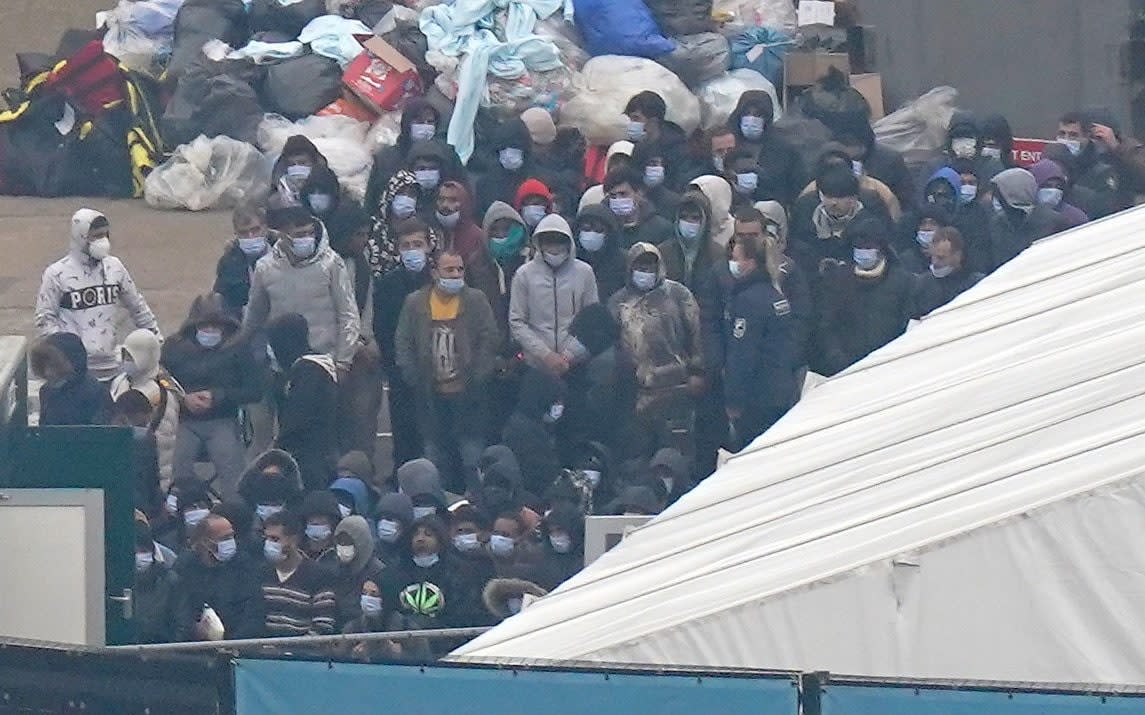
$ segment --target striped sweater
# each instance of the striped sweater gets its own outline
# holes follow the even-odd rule
[[[265,611],[265,629],[267,637],[278,637],[333,634],[335,628],[336,604],[333,586],[333,575],[330,570],[309,559],[303,559],[295,572],[284,581],[280,581],[277,570],[269,565],[264,571],[261,586],[262,597]]]

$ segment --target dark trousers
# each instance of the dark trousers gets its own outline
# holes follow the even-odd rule
[[[486,445],[484,432],[486,422],[483,395],[462,393],[453,395],[436,394],[428,398],[421,429],[425,438],[426,456],[437,466],[446,489],[462,495],[471,487],[480,487],[477,472],[480,456]]]
[[[424,452],[422,436],[418,424],[418,399],[414,390],[398,374],[397,368],[393,368],[390,372],[388,397],[390,422],[392,435],[392,459],[395,472],[404,463],[422,457]]]

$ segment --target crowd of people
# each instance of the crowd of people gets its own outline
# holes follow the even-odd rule
[[[598,151],[541,109],[530,109],[484,138],[466,167],[444,141],[446,118],[421,99],[406,104],[398,141],[378,154],[364,205],[351,200],[313,142],[291,137],[275,166],[268,200],[238,207],[213,288],[195,300],[178,332],[164,339],[147,302],[112,249],[111,225],[104,214],[84,208],[72,217],[69,252],[46,270],[37,302],[32,368],[43,380],[40,420],[45,425],[117,424],[134,428],[136,619],[141,642],[349,633],[496,624],[560,584],[583,566],[585,517],[594,514],[657,514],[714,471],[718,450],[740,451],[796,404],[807,371],[833,376],[902,334],[910,321],[942,306],[1039,239],[1140,202],[1145,155],[1105,112],[1066,113],[1043,159],[1027,169],[1014,166],[1007,121],[955,114],[941,159],[920,171],[877,141],[866,118],[831,123],[832,139],[808,162],[774,130],[772,100],[765,92],[745,92],[726,126],[688,136],[667,118],[663,98],[645,90],[627,104],[627,140]],[[452,644],[378,641],[352,649],[361,658],[431,659]],[[377,424],[385,401],[392,430],[392,474],[375,466]],[[121,307],[137,328],[120,341],[116,328]]]

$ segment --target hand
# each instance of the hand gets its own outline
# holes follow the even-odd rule
[[[567,373],[570,368],[569,360],[563,355],[554,352],[546,355],[543,361],[545,367],[554,374],[559,377]]]
[[[706,392],[707,386],[705,378],[699,375],[694,375],[688,378],[687,388],[689,395],[695,398],[699,398]]]
[[[725,410],[726,415],[730,421],[735,421],[739,420],[742,416],[743,413],[741,408],[726,407]]]
[[[1115,149],[1120,145],[1113,129],[1105,125],[1098,124],[1094,124],[1090,131],[1090,135],[1093,140],[1101,143],[1111,149]]]
[[[209,391],[198,391],[186,395],[184,399],[184,403],[189,412],[193,414],[200,414],[210,409],[212,402],[212,398]]]

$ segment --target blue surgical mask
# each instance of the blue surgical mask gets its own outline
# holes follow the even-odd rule
[[[400,523],[396,521],[388,519],[380,519],[377,524],[377,532],[379,540],[386,543],[392,543],[396,541],[401,531]]]
[[[656,285],[658,277],[656,273],[644,271],[636,271],[634,270],[632,274],[632,283],[638,290],[647,291],[653,289]]]
[[[524,158],[522,150],[514,147],[508,147],[500,150],[499,155],[499,161],[503,168],[509,171],[514,171],[520,169],[523,165]]]
[[[693,240],[699,237],[702,230],[702,224],[698,222],[690,222],[680,219],[677,223],[677,227],[680,237],[689,240]]]
[[[311,541],[320,542],[327,540],[332,535],[332,530],[330,526],[323,524],[308,524],[305,529],[305,534]]]
[[[950,265],[940,268],[937,267],[932,263],[929,268],[932,275],[936,278],[940,279],[950,276],[954,271],[954,267]]]
[[[266,540],[263,546],[264,556],[269,563],[278,564],[285,560],[285,556],[281,542],[274,542]]]
[[[852,163],[852,173],[857,177],[861,178],[864,174],[864,165],[862,161],[854,160],[850,163]]]
[[[333,195],[322,193],[314,193],[307,198],[312,211],[318,214],[324,214],[330,210],[333,204]]]
[[[755,172],[736,173],[736,188],[741,193],[750,193],[755,191],[758,186],[758,174]]]
[[[977,185],[969,184],[964,184],[960,186],[959,193],[961,199],[964,204],[974,201],[977,197],[978,188]]]
[[[230,560],[237,554],[237,543],[233,537],[216,543],[215,554],[217,558],[220,562],[225,562]]]
[[[557,403],[552,405],[544,417],[545,421],[551,423],[555,423],[559,421],[563,415],[564,409],[564,405],[561,403]]]
[[[423,170],[418,170],[414,172],[418,184],[425,190],[430,191],[436,189],[440,182],[440,171],[436,169],[427,169]]]
[[[1053,208],[1057,208],[1063,201],[1064,193],[1062,189],[1047,187],[1038,190],[1037,199],[1039,204]]]
[[[609,207],[613,214],[622,218],[629,218],[635,213],[636,207],[636,202],[634,198],[630,197],[615,197],[609,199]]]
[[[308,179],[313,168],[303,165],[291,165],[286,168],[285,173],[288,178],[300,184]]]
[[[135,570],[137,573],[141,573],[149,569],[154,564],[154,555],[150,552],[135,552]]]
[[[378,616],[382,611],[382,599],[378,596],[372,596],[364,594],[360,596],[360,609],[365,616]]]
[[[930,247],[936,232],[933,230],[921,230],[921,229],[916,232],[916,240],[918,244],[924,248],[928,248]]]
[[[628,121],[626,128],[626,136],[629,141],[635,143],[640,141],[646,136],[646,128],[644,122]]]
[[[415,123],[410,124],[410,137],[415,142],[422,142],[432,140],[436,134],[436,126],[431,123]]]
[[[458,295],[464,287],[464,278],[447,278],[443,277],[438,279],[437,286],[439,290],[447,295]]]
[[[531,227],[537,226],[545,217],[548,213],[547,208],[543,205],[538,205],[534,204],[525,206],[521,209],[521,215],[527,225]]]
[[[315,236],[304,236],[302,237],[295,237],[291,238],[291,251],[295,257],[304,259],[311,257],[315,254],[317,246],[317,240]]]
[[[223,335],[221,330],[217,328],[201,328],[196,331],[196,340],[203,348],[213,348],[218,346],[222,341]]]
[[[644,182],[647,186],[652,187],[659,186],[664,182],[665,176],[665,168],[662,166],[647,166],[644,170]]]
[[[740,130],[744,137],[752,140],[759,139],[763,134],[765,122],[763,117],[758,117],[746,115],[740,118]]]
[[[495,534],[490,537],[490,550],[494,555],[505,556],[512,553],[514,549],[515,543],[513,539],[502,535]]]
[[[743,271],[739,262],[734,260],[729,260],[728,265],[729,271],[733,278],[740,279],[743,275]]]
[[[204,508],[197,509],[192,509],[185,511],[183,515],[184,523],[187,527],[195,527],[209,515],[209,510]]]
[[[415,273],[421,272],[425,267],[427,263],[427,256],[425,251],[420,249],[409,249],[400,252],[400,259],[406,270]]]
[[[881,257],[880,249],[874,248],[867,249],[859,248],[853,248],[853,261],[860,269],[867,270],[871,270],[877,266]]]
[[[413,197],[402,194],[400,194],[393,197],[391,201],[391,206],[394,213],[398,218],[409,218],[415,214],[417,206],[417,200]]]
[[[992,146],[986,146],[981,149],[981,156],[989,158],[1000,159],[1002,154],[1001,148]]]
[[[437,553],[419,556],[415,555],[412,559],[416,566],[423,568],[429,568],[437,564],[440,558]]]
[[[582,230],[579,235],[579,243],[584,250],[593,253],[598,251],[603,248],[605,240],[605,234],[601,232]]]
[[[544,262],[554,269],[558,268],[567,262],[570,255],[568,252],[562,251],[563,252],[556,253],[542,252]]]
[[[265,521],[274,514],[282,511],[283,507],[279,505],[263,504],[256,505],[256,513],[260,521]]]
[[[1071,155],[1076,156],[1080,154],[1082,150],[1082,144],[1080,140],[1058,138],[1056,142],[1066,147],[1069,151]]]
[[[550,543],[555,553],[561,554],[565,554],[570,552],[572,548],[572,540],[570,536],[566,534],[551,534],[549,538]]]
[[[469,534],[458,534],[453,537],[453,542],[456,549],[461,552],[472,552],[478,549],[480,545],[477,534],[473,533]]]
[[[452,229],[456,227],[460,219],[460,215],[459,210],[451,213],[445,214],[435,210],[435,216],[440,224],[447,229]]]
[[[238,244],[241,251],[247,256],[252,258],[264,255],[268,247],[268,241],[266,236],[256,236],[258,237],[238,238]]]

